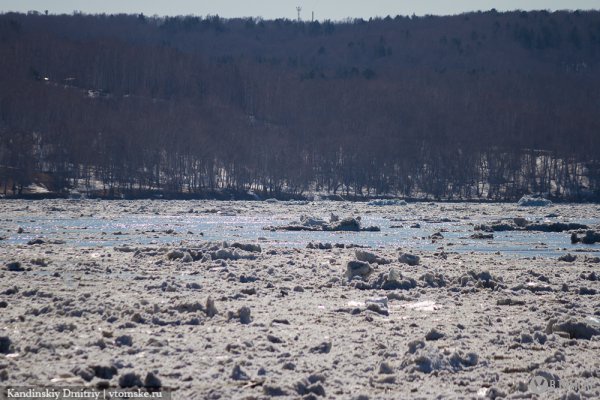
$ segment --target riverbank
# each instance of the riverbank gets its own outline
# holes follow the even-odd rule
[[[0,356],[0,386],[76,386],[120,388],[134,385],[160,387],[173,391],[173,398],[345,398],[377,399],[453,397],[468,398],[595,398],[599,396],[600,315],[598,311],[600,259],[589,252],[573,252],[566,258],[487,252],[455,252],[451,227],[475,221],[482,216],[573,221],[599,218],[600,210],[592,205],[521,207],[510,205],[415,204],[377,207],[353,203],[284,204],[260,202],[112,202],[51,200],[40,202],[0,202],[5,225],[0,244],[0,337],[4,338]],[[367,219],[372,212],[395,217],[400,228],[385,226],[382,232],[324,233],[339,241],[312,240],[299,246],[260,238],[270,231],[255,231],[252,241],[249,236],[231,236],[225,243],[209,238],[211,231],[187,232],[188,226],[163,227],[122,224],[120,230],[104,231],[75,223],[86,216],[101,221],[118,221],[128,215],[157,215],[169,220],[221,215],[223,223],[234,214],[238,224],[245,224],[245,216],[270,212],[276,224],[284,211],[292,221],[305,212],[328,219],[330,212]],[[444,226],[449,231],[402,245],[352,245],[364,235],[392,235],[417,223]],[[51,232],[34,230],[44,218],[56,219],[57,230]],[[118,240],[114,242],[81,243],[108,236]],[[538,375],[549,385],[538,387],[531,383]],[[28,241],[11,241],[15,235],[30,235]],[[19,234],[16,221],[30,221]],[[176,239],[164,243],[160,238],[171,235]],[[534,242],[540,232],[527,232]],[[562,232],[566,244],[570,232]]]
[[[527,194],[518,193],[511,195],[500,195],[489,197],[484,195],[468,197],[443,197],[430,195],[426,193],[408,196],[401,194],[358,194],[340,191],[335,193],[327,192],[310,192],[262,191],[227,189],[204,189],[190,192],[182,191],[175,191],[136,189],[127,190],[121,189],[102,189],[66,188],[49,190],[45,185],[33,184],[20,190],[8,190],[0,194],[0,199],[11,200],[85,199],[116,200],[151,200],[155,199],[170,200],[210,200],[233,201],[266,201],[270,200],[287,201],[295,200],[300,201],[310,201],[321,200],[363,202],[376,201],[385,201],[402,199],[408,202],[480,203],[488,204],[517,202],[524,196],[530,196]],[[600,194],[596,194],[587,191],[578,194],[557,196],[546,192],[543,197],[553,202],[562,203],[600,203]]]

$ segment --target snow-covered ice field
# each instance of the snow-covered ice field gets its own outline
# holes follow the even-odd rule
[[[599,230],[600,206],[587,204],[520,207],[515,204],[423,203],[383,206],[344,202],[101,201],[81,200],[14,201],[0,201],[0,385],[120,387],[153,383],[173,391],[173,398],[390,398],[600,398],[600,317],[599,304],[600,244],[571,244],[569,222],[587,225],[574,231]],[[297,224],[303,214],[328,221],[332,213],[340,217],[360,217],[361,225],[381,228],[375,232],[285,231],[278,228]]]

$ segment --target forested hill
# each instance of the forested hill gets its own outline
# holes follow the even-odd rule
[[[139,15],[86,15],[0,14],[0,190],[10,196],[35,181],[55,190],[86,185],[108,195],[163,192],[194,195],[221,190],[244,192],[251,190],[262,196],[297,195],[314,191],[360,196],[391,195],[448,199],[514,199],[527,192],[574,200],[600,197],[600,12],[487,12],[444,17],[396,17],[338,22],[182,17],[162,18]]]

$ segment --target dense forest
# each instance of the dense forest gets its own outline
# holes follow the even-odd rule
[[[600,200],[600,12],[498,12],[494,10],[453,16],[397,17],[328,21],[263,20],[259,18],[223,19],[216,16],[149,17],[142,15],[49,15],[37,12],[0,14],[0,192],[7,196],[22,195],[33,182],[55,192],[90,189],[100,196],[173,195],[202,197],[209,193],[255,193],[261,197],[299,196],[314,192],[356,197],[385,195],[435,199],[511,200],[530,192],[566,200]]]

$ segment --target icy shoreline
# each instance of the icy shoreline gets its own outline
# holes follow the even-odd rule
[[[545,394],[548,398],[594,398],[600,396],[600,316],[598,310],[600,260],[588,252],[572,252],[575,258],[541,257],[508,257],[502,253],[455,252],[446,234],[421,240],[416,246],[311,246],[291,247],[263,241],[244,237],[224,243],[207,239],[211,232],[170,232],[123,226],[117,245],[75,246],[75,238],[108,236],[67,225],[51,235],[40,235],[42,243],[0,242],[0,339],[0,386],[37,385],[107,387],[119,388],[133,384],[144,386],[148,373],[177,399],[234,398],[433,398],[437,396],[468,398],[537,398],[530,381],[537,376],[562,383]],[[31,220],[22,235],[44,216],[117,220],[134,213],[163,215],[167,218],[198,214],[239,215],[266,212],[298,221],[308,206],[316,215],[340,214],[369,216],[370,212],[383,213],[391,218],[417,220],[423,225],[447,219],[448,228],[483,215],[493,219],[524,218],[534,221],[554,214],[567,221],[599,218],[597,205],[554,205],[541,209],[520,208],[515,205],[413,205],[370,208],[352,203],[305,205],[222,202],[106,202],[53,200],[41,202],[0,202],[5,226],[0,236],[13,237],[20,221]],[[174,235],[176,240],[166,243],[142,243],[140,237]],[[382,236],[398,229],[413,230],[408,222],[392,221],[403,228],[384,228]],[[434,249],[423,249],[420,244],[433,243]],[[351,238],[375,233],[355,232]],[[570,232],[562,232],[566,243]]]

